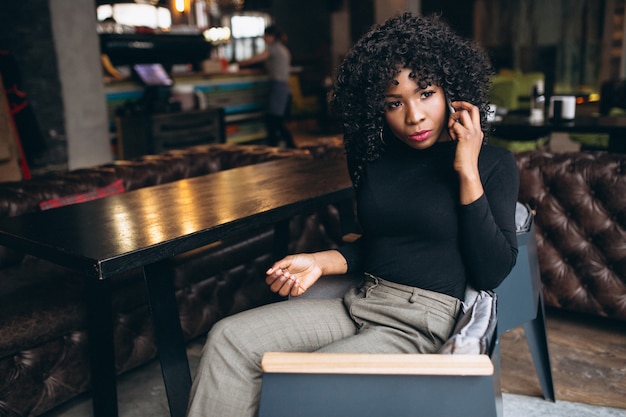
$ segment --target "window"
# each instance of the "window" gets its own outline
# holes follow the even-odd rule
[[[99,22],[103,22],[109,19],[113,19],[116,23],[129,26],[142,26],[157,29],[169,29],[172,23],[170,11],[165,7],[154,6],[147,4],[125,3],[118,3],[120,4],[102,5],[97,7],[97,18]]]
[[[270,16],[263,13],[239,13],[234,15],[224,16],[222,20],[223,27],[230,28],[230,40],[226,43],[217,46],[218,56],[223,57],[228,61],[238,61],[247,59],[265,49],[265,44],[263,38],[265,29],[271,22]]]
[[[231,17],[232,35],[235,38],[251,38],[263,36],[266,25],[266,19],[260,16],[240,15],[236,15]]]

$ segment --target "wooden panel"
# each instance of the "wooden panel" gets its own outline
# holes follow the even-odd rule
[[[492,375],[494,369],[490,358],[486,355],[454,355],[432,354],[368,354],[275,352],[269,352],[264,354],[262,361],[262,368],[265,373],[308,373],[331,374],[384,374],[407,375]]]

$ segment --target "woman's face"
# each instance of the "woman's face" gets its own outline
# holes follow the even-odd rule
[[[450,139],[447,127],[448,115],[445,93],[440,87],[432,85],[422,90],[415,79],[410,77],[412,70],[403,68],[390,84],[385,93],[385,120],[389,128],[398,139],[415,149],[426,149],[438,141],[446,141]]]

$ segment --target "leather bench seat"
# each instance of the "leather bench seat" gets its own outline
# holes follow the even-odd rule
[[[582,152],[556,153],[533,151],[516,154],[521,179],[519,201],[526,203],[536,212],[535,218],[539,264],[545,302],[548,306],[626,321],[626,154],[599,152]]]

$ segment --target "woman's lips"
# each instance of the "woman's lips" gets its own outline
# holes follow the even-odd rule
[[[413,134],[409,135],[409,137],[411,140],[419,142],[424,141],[430,137],[431,131],[429,130],[423,130],[425,131],[420,131]]]

